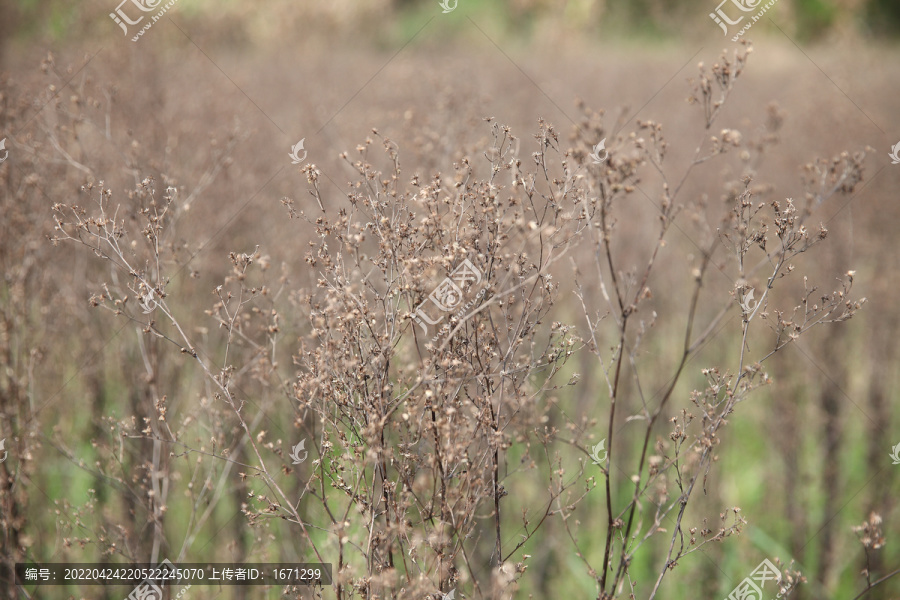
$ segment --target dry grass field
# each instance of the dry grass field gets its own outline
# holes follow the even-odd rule
[[[895,599],[900,598],[900,278],[900,157],[900,53],[895,39],[879,31],[891,9],[862,23],[864,2],[780,2],[737,43],[709,18],[716,2],[635,3],[654,19],[636,24],[616,2],[585,1],[435,2],[231,3],[179,0],[157,21],[118,26],[113,2],[20,2],[0,9],[0,207],[0,440],[0,595],[6,598],[361,599]],[[330,581],[234,585],[183,580],[141,597],[139,583],[42,585],[14,578],[16,565],[157,563],[328,564]],[[136,2],[118,6],[134,20],[141,13]]]

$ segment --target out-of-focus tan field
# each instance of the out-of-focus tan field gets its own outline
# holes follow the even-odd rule
[[[758,598],[728,595],[766,558],[801,581],[788,598],[900,598],[900,454],[899,166],[888,155],[900,139],[900,52],[897,35],[865,22],[866,3],[781,1],[737,44],[708,17],[716,2],[641,3],[629,10],[614,2],[465,2],[443,14],[439,2],[221,3],[180,0],[135,43],[109,16],[115,4],[92,0],[73,6],[15,1],[0,10],[0,132],[8,157],[1,163],[0,436],[0,550],[7,598],[123,598],[134,586],[13,586],[14,563],[184,562],[331,563],[336,584],[319,588],[190,586],[180,598],[440,598],[454,588],[457,598],[598,598],[602,587],[616,599]],[[500,301],[480,313],[442,349],[430,348],[410,315],[466,255],[482,270]],[[752,286],[758,302],[775,261],[776,216],[789,199],[798,207],[806,233],[828,235],[807,251],[790,254],[743,340],[742,294]],[[765,361],[777,322],[799,306],[805,284],[816,311],[834,299],[854,317],[809,328]],[[748,51],[746,64],[708,130],[698,83],[724,62]],[[766,250],[752,240],[742,274],[728,218],[743,196],[765,226]],[[456,368],[481,348],[490,359],[452,386],[425,392],[416,374]],[[396,287],[372,266],[400,253],[419,278]],[[89,234],[118,224],[116,235],[84,244],[61,239],[99,213],[100,189],[109,190],[103,215],[80,230]],[[713,386],[719,402],[741,396],[711,436],[704,421],[720,407],[696,401]],[[622,338],[615,286],[636,303]],[[559,322],[574,342],[542,363]],[[703,368],[754,380],[744,399],[739,380],[714,384]],[[584,217],[590,200],[610,194],[610,211]],[[512,282],[549,258],[545,269],[514,291]],[[588,157],[602,136],[609,158],[597,165]],[[603,439],[610,464],[593,465],[591,452]],[[338,334],[372,314],[373,331]],[[164,288],[164,297],[139,287],[136,272]],[[448,253],[457,258],[419,271],[414,266]],[[497,147],[497,125],[508,126],[513,142]],[[701,343],[684,358],[686,326]],[[310,460],[290,461],[302,437]],[[675,506],[653,522],[658,499]],[[409,209],[409,248],[399,225]],[[336,318],[337,297],[348,301],[345,317]],[[693,480],[683,516],[678,499]],[[288,154],[303,139],[299,165]],[[608,543],[609,576],[600,583]],[[779,593],[771,581],[760,600]],[[536,285],[542,299],[522,295]],[[362,339],[381,349],[367,355]]]

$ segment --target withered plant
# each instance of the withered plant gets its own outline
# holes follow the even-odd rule
[[[103,184],[85,186],[86,201],[56,205],[57,241],[81,243],[114,268],[91,302],[141,325],[144,336],[170,346],[203,373],[207,391],[192,418],[207,430],[213,446],[188,433],[189,421],[169,428],[164,393],[144,425],[125,433],[153,440],[157,454],[226,466],[204,481],[205,494],[194,502],[189,540],[208,518],[220,496],[214,483],[238,477],[249,489],[242,513],[257,537],[274,526],[303,541],[286,554],[333,564],[336,598],[438,598],[454,589],[470,598],[511,598],[548,523],[557,521],[595,582],[598,598],[661,597],[663,580],[689,553],[739,532],[745,522],[737,506],[689,512],[712,469],[725,427],[756,388],[772,383],[765,366],[779,351],[817,325],[848,320],[864,302],[851,300],[852,270],[825,293],[805,277],[792,289],[796,259],[826,238],[826,227],[809,223],[816,206],[833,194],[851,192],[859,181],[864,152],[820,166],[801,207],[789,198],[759,200],[769,194],[755,168],[773,142],[781,116],[773,107],[765,134],[748,141],[734,128],[712,135],[749,55],[749,47],[701,71],[691,99],[703,109],[704,133],[683,175],[670,184],[662,124],[642,120],[635,132],[611,138],[599,115],[587,109],[567,147],[553,126],[541,120],[534,150],[489,118],[489,141],[480,156],[458,159],[450,173],[424,176],[401,169],[400,148],[377,131],[344,160],[353,179],[339,192],[314,164],[304,167],[317,216],[307,215],[293,198],[282,199],[290,217],[315,234],[299,265],[285,266],[274,280],[266,241],[231,252],[231,274],[213,288],[214,302],[205,315],[184,314],[168,284],[183,267],[183,247],[167,236],[167,223],[180,200],[174,190],[159,191],[149,177],[121,204]],[[684,270],[693,292],[684,304],[654,304],[657,272],[681,212],[690,213],[697,260]],[[748,167],[741,180],[724,185],[725,213],[703,199],[683,200],[685,185],[695,168],[728,152],[739,152]],[[560,402],[580,377],[568,361],[578,352],[591,354],[601,381],[591,415],[569,415]],[[650,202],[656,235],[637,239],[623,230],[634,201]],[[652,543],[662,550],[654,581],[636,581],[630,566]],[[692,369],[690,362],[723,331],[732,347],[717,364]],[[680,344],[654,339],[660,322],[683,328]],[[600,460],[591,428],[597,422],[605,432],[605,456]],[[602,538],[602,556],[592,557],[584,547],[586,537]],[[608,157],[596,163],[589,148],[609,138]],[[290,280],[312,272],[316,285],[297,289]],[[600,523],[583,510],[599,494]],[[580,316],[560,302],[560,293],[574,295]],[[729,289],[718,292],[709,279],[725,276]],[[284,438],[271,439],[279,422]]]

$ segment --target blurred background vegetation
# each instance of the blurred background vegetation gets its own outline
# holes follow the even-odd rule
[[[467,15],[480,21],[488,17],[494,30],[523,42],[548,33],[583,34],[594,38],[689,39],[708,31],[707,13],[713,11],[717,3],[693,0],[459,0]],[[195,0],[176,4],[181,18],[197,18],[214,27],[219,41],[225,43],[271,40],[283,43],[306,22],[315,21],[322,37],[379,38],[391,33],[399,35],[420,22],[422,14],[433,15],[435,0],[393,0],[310,2],[275,0],[262,5],[238,0]],[[839,36],[853,35],[869,39],[896,40],[900,34],[900,3],[893,0],[780,0],[772,9],[778,16],[779,27],[798,40],[805,42],[827,41]],[[2,32],[5,38],[27,40],[37,35],[60,40],[109,34],[107,24],[96,19],[96,2],[70,2],[66,0],[9,0],[3,4]],[[447,17],[446,29],[453,23],[462,25],[462,11]]]
[[[138,179],[148,175],[190,193],[208,173],[189,222],[175,230],[186,239],[201,228],[211,244],[171,283],[202,338],[218,346],[202,317],[214,285],[230,272],[226,253],[262,243],[295,285],[315,288],[315,276],[303,271],[300,256],[314,233],[286,220],[280,197],[308,199],[303,178],[275,182],[235,224],[224,218],[255,195],[302,131],[315,130],[351,97],[356,99],[309,148],[326,172],[343,173],[336,153],[351,150],[376,126],[398,141],[408,173],[448,172],[463,155],[479,156],[487,139],[482,117],[497,116],[528,144],[540,115],[567,129],[576,96],[607,110],[609,126],[640,108],[667,127],[674,165],[683,167],[697,141],[687,97],[685,60],[713,62],[726,42],[708,16],[716,0],[459,0],[459,10],[441,16],[436,1],[179,0],[170,14],[185,34],[163,22],[133,45],[108,18],[116,1],[6,0],[0,3],[0,137],[10,135],[11,160],[0,168],[3,196],[0,259],[3,268],[0,404],[10,460],[3,464],[3,555],[48,561],[98,561],[109,555],[110,538],[143,556],[150,518],[137,489],[147,484],[142,464],[153,447],[137,435],[158,397],[165,395],[195,445],[213,452],[229,439],[210,440],[206,419],[230,423],[228,415],[200,402],[207,394],[201,377],[162,344],[143,346],[133,325],[90,309],[88,299],[110,275],[89,256],[49,247],[51,203],[77,199],[82,184],[103,179],[121,200]],[[871,561],[876,578],[900,567],[900,479],[886,454],[900,439],[900,379],[897,233],[900,229],[899,177],[885,156],[900,130],[900,3],[896,0],[778,0],[771,17],[752,28],[756,51],[726,124],[752,132],[771,101],[779,104],[787,122],[761,180],[780,197],[802,196],[805,164],[879,141],[866,175],[876,177],[852,205],[843,197],[820,209],[832,233],[816,258],[801,265],[823,285],[853,268],[858,288],[871,301],[859,318],[811,337],[771,370],[776,385],[759,393],[735,421],[714,468],[720,471],[701,507],[713,513],[738,504],[750,522],[746,532],[673,571],[666,600],[723,597],[765,557],[795,558],[811,582],[791,595],[798,600],[855,597],[866,558],[852,529],[878,511],[889,542]],[[232,476],[190,550],[188,561],[311,559],[277,523],[250,529],[240,512],[252,485]],[[536,557],[517,598],[590,597],[595,587],[558,524],[548,523],[545,533],[522,550]],[[164,527],[175,541],[193,519],[198,490],[222,474],[219,462],[196,467],[179,456]],[[735,161],[718,163],[685,190],[719,208],[743,168]],[[583,381],[562,403],[571,414],[594,414],[604,385],[591,359],[578,365]],[[591,496],[578,516],[598,541],[583,548],[597,564],[605,503]],[[676,275],[659,280],[658,312],[679,304]],[[734,348],[714,342],[693,371],[716,362],[734,363]],[[654,549],[632,566],[644,583],[653,577],[663,552]],[[284,317],[284,351],[295,352],[300,318]],[[543,90],[552,90],[553,105],[472,24],[512,56]],[[92,466],[118,462],[135,480],[115,482]],[[697,251],[686,239],[677,238],[672,274]],[[248,389],[265,409],[280,410],[271,390],[262,385]],[[899,576],[866,597],[887,600],[900,598]],[[544,489],[515,490],[539,506]],[[681,323],[660,323],[677,346]],[[633,459],[636,446],[625,439],[619,455]],[[66,590],[75,597],[99,597],[96,590]],[[273,121],[289,132],[275,144]],[[197,586],[189,598],[217,597]],[[572,323],[580,317],[571,304],[563,312]],[[86,171],[61,158],[56,143]],[[419,34],[435,14],[444,20]],[[646,231],[629,223],[637,240]],[[55,93],[71,77],[72,88]],[[147,381],[147,362],[157,375]]]

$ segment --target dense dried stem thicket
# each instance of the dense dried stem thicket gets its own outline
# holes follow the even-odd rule
[[[447,172],[425,177],[405,170],[398,145],[377,131],[343,159],[352,178],[344,198],[334,193],[315,164],[303,168],[319,211],[308,217],[291,197],[281,200],[298,225],[315,233],[302,258],[318,283],[311,289],[293,289],[287,268],[273,282],[264,241],[250,251],[231,251],[231,271],[213,291],[215,301],[201,321],[181,310],[169,286],[185,266],[186,247],[168,235],[167,223],[181,202],[174,187],[160,195],[149,177],[120,203],[102,183],[83,187],[87,201],[56,204],[56,241],[81,244],[113,268],[90,302],[140,325],[143,335],[182,352],[205,376],[213,448],[200,447],[167,422],[164,395],[143,430],[127,433],[155,440],[169,453],[225,462],[255,487],[241,509],[251,529],[276,521],[302,537],[312,557],[335,564],[335,597],[421,599],[460,589],[470,598],[512,598],[529,564],[527,550],[556,519],[596,586],[597,598],[662,597],[663,580],[688,554],[740,532],[746,522],[739,507],[721,507],[710,515],[687,510],[709,477],[725,426],[753,391],[772,382],[765,365],[780,351],[817,325],[846,321],[863,305],[851,297],[852,270],[826,291],[802,276],[802,289],[781,284],[795,274],[794,260],[826,239],[827,229],[808,223],[816,206],[834,194],[851,194],[860,181],[865,152],[807,166],[805,207],[788,198],[769,199],[754,170],[761,154],[775,144],[782,116],[773,105],[763,136],[749,141],[732,128],[710,136],[748,60],[749,46],[700,71],[690,101],[702,107],[702,136],[684,172],[671,184],[662,124],[640,120],[635,131],[610,141],[608,159],[596,165],[588,149],[607,134],[601,114],[581,105],[584,115],[566,144],[553,126],[541,120],[531,147],[492,119],[486,119],[487,141],[480,156],[464,156]],[[660,315],[652,304],[660,263],[684,212],[693,219],[699,259],[688,271],[690,298]],[[722,214],[703,200],[683,200],[685,185],[695,168],[727,152],[740,152],[748,167],[740,180],[726,185]],[[593,390],[596,411],[590,418],[570,417],[557,404],[580,377],[567,362],[576,352],[593,356],[605,385]],[[310,462],[288,464],[281,439],[271,440],[252,390],[279,398],[277,419],[290,424],[289,440],[307,439]],[[722,361],[691,373],[687,365],[723,330],[733,347]],[[650,202],[655,234],[634,239],[625,225],[636,202]],[[630,565],[651,543],[661,554],[653,581],[636,581]],[[603,531],[579,529],[583,506],[601,494]],[[605,430],[606,460],[591,465],[588,427],[599,422]],[[658,320],[683,329],[677,345],[658,339]],[[602,558],[591,557],[582,549],[586,535],[602,538]],[[210,509],[198,507],[191,532],[206,522]],[[730,294],[717,291],[710,278],[729,280]],[[284,322],[296,323],[297,338],[284,338]],[[784,585],[792,586],[803,577],[788,570]],[[647,390],[661,380],[666,384],[652,397]]]

